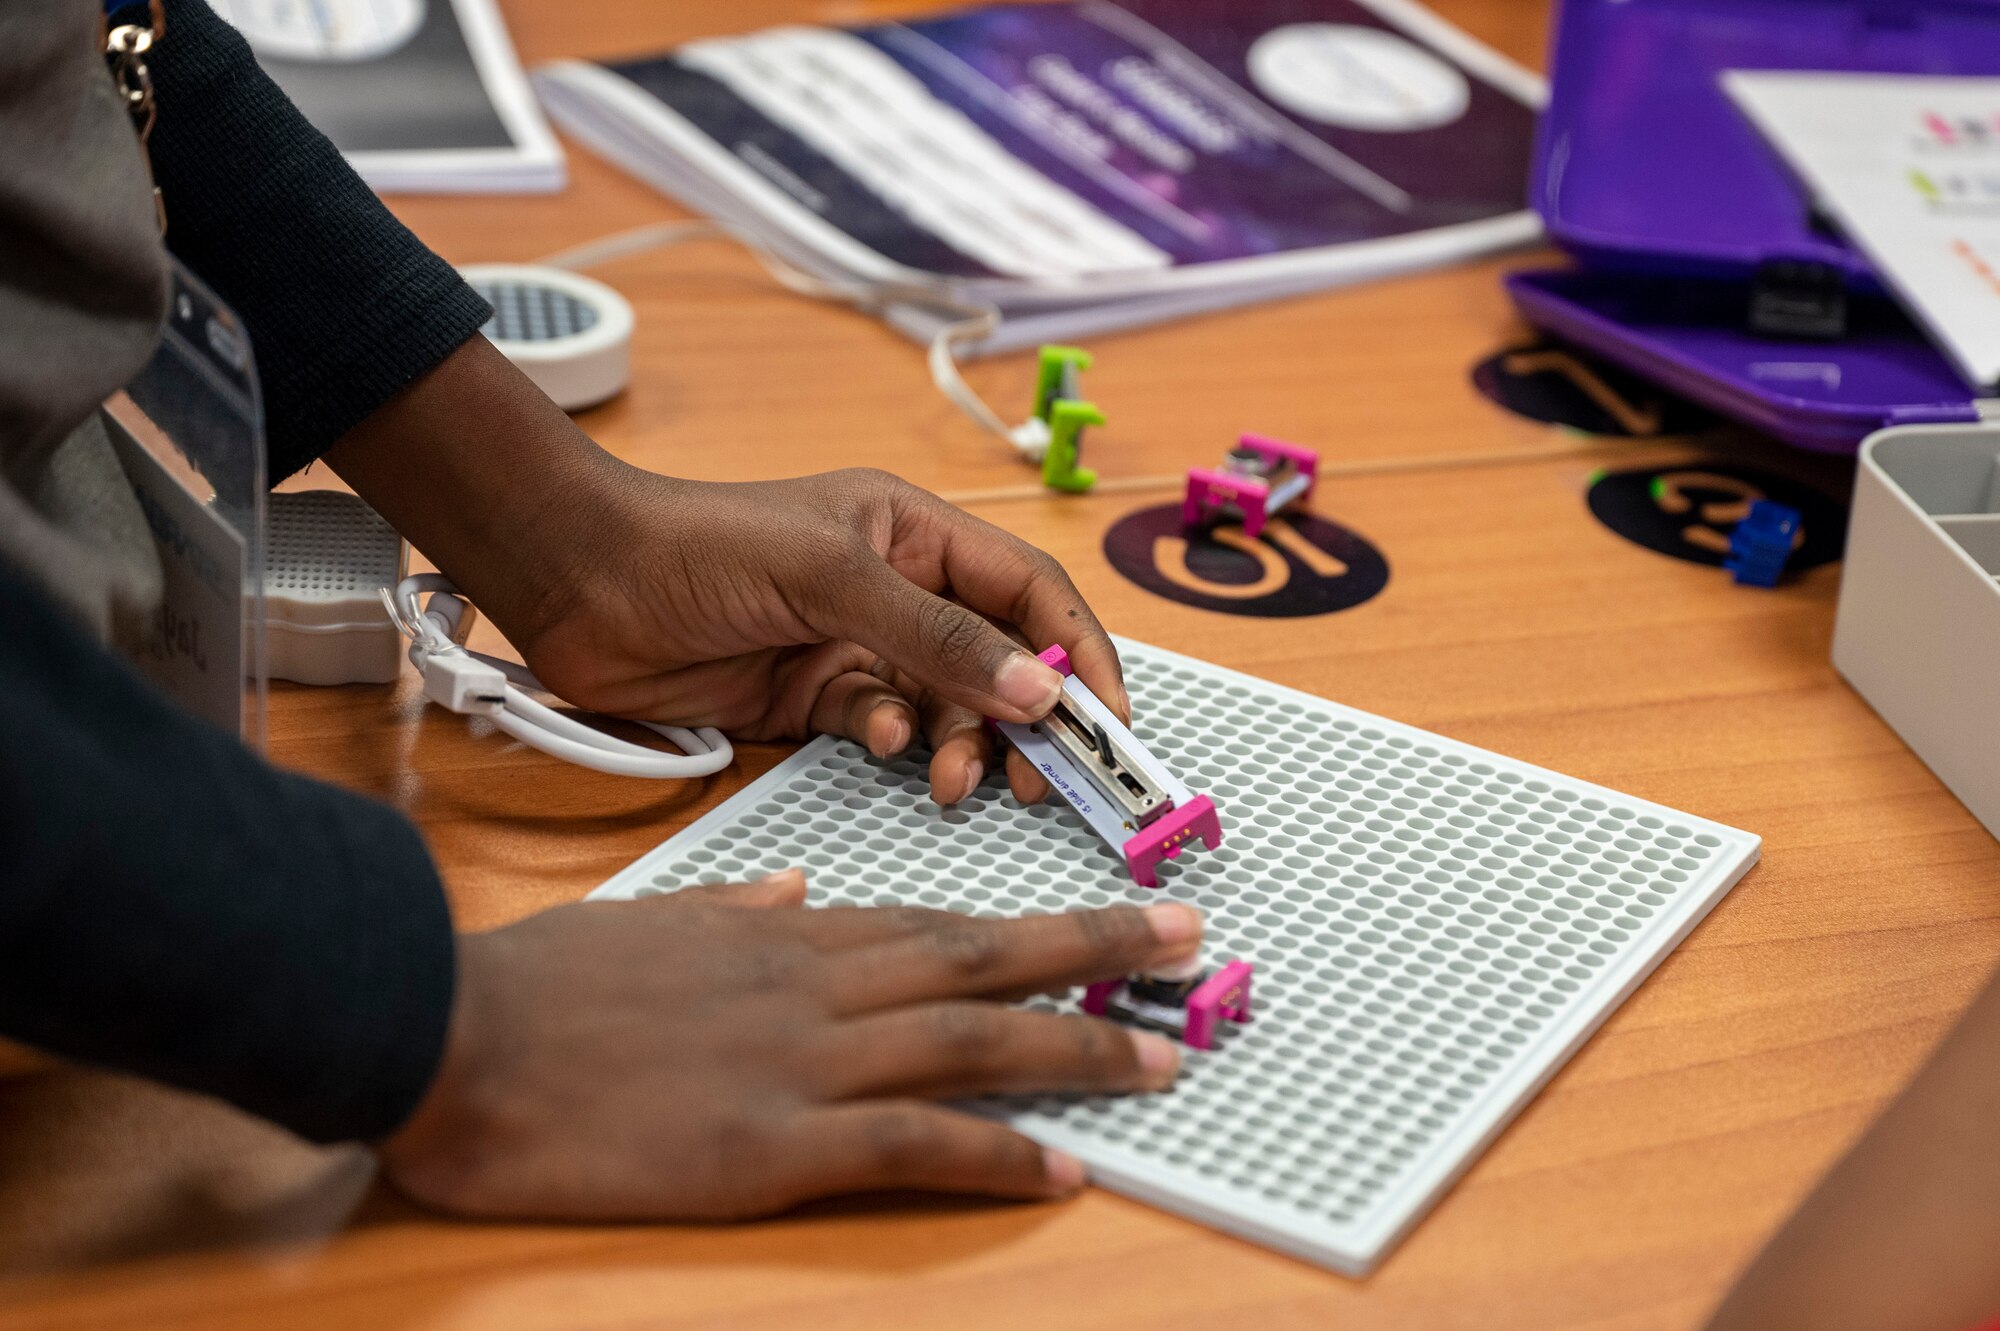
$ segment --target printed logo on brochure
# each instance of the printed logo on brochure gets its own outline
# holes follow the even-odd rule
[[[1986,214],[2000,209],[2000,171],[1929,170],[1913,167],[1907,173],[1908,182],[1932,213],[1944,215]]]
[[[1905,181],[1932,214],[1951,216],[1989,216],[2000,209],[2000,113],[1992,117],[1948,112],[1933,108],[1921,112],[1911,146],[1922,162],[1907,168]],[[1961,241],[1960,258],[1968,257]]]
[[[308,4],[258,3],[253,0],[220,0],[214,5],[219,15],[240,31],[258,55],[283,60],[342,63],[380,59],[404,47],[422,30],[427,16],[427,0],[315,0]]]
[[[1245,59],[1253,85],[1274,103],[1309,120],[1341,128],[1377,132],[1405,132],[1433,129],[1455,122],[1465,115],[1471,100],[1469,80],[1456,67],[1414,43],[1380,28],[1310,21],[1277,27],[1256,40]]]
[[[1957,150],[2000,147],[2000,114],[1990,119],[1975,115],[1952,114],[1932,108],[1919,113],[1920,127],[1916,147],[1937,150]]]
[[[1105,557],[1123,576],[1148,591],[1181,604],[1225,614],[1258,618],[1293,618],[1329,614],[1354,608],[1376,597],[1389,582],[1389,563],[1376,546],[1354,531],[1308,514],[1293,512],[1271,517],[1256,540],[1247,536],[1236,522],[1195,529],[1184,527],[1179,502],[1137,511],[1116,522],[1102,543]]]

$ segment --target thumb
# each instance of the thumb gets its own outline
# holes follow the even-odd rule
[[[987,716],[1021,723],[1046,716],[1060,695],[1063,677],[979,614],[913,584],[884,562],[849,585],[849,593],[840,606],[837,635],[858,643],[943,698]]]

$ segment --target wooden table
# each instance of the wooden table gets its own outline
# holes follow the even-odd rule
[[[364,1152],[309,1149],[219,1106],[100,1074],[64,1070],[0,1083],[0,1327],[151,1328],[883,1328],[1375,1328],[1675,1331],[1693,1327],[1765,1235],[1911,1072],[2000,955],[1996,845],[1828,666],[1837,567],[1763,594],[1622,542],[1589,517],[1580,495],[1594,467],[1694,455],[1686,444],[1581,441],[1500,413],[1467,385],[1470,364],[1520,334],[1496,283],[1500,262],[1102,341],[1089,386],[1115,423],[1092,441],[1092,460],[1111,481],[1089,499],[1054,498],[934,396],[915,350],[866,320],[784,296],[730,249],[704,245],[631,259],[604,271],[640,308],[635,387],[585,424],[622,455],[677,474],[740,479],[870,463],[946,492],[1060,555],[1114,629],[1763,834],[1765,861],[1578,1055],[1370,1281],[1348,1281],[1098,1191],[1053,1206],[856,1202],[737,1228],[470,1226],[431,1219],[376,1188]],[[736,770],[702,784],[659,787],[564,768],[424,707],[408,682],[398,689],[276,690],[274,756],[395,801],[426,828],[464,926],[484,928],[577,896],[769,767],[781,750],[748,749]],[[1395,570],[1385,595],[1340,616],[1291,622],[1217,617],[1151,597],[1110,570],[1098,547],[1111,520],[1171,495],[1174,474],[1247,427],[1319,445],[1333,463],[1320,509],[1374,539]],[[673,211],[644,188],[578,152],[568,193],[548,200],[401,200],[397,210],[452,260],[522,260]],[[523,58],[616,54],[787,20],[854,20],[917,5],[747,0],[723,8],[655,0],[504,3]],[[1438,8],[1518,59],[1539,64],[1547,20],[1540,0],[1439,0]],[[1025,402],[1032,370],[1016,357],[972,373],[996,401]]]

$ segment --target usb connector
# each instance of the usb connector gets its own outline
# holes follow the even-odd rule
[[[424,654],[420,663],[425,697],[456,713],[474,715],[495,715],[504,710],[506,679],[498,668],[461,651],[448,650]]]

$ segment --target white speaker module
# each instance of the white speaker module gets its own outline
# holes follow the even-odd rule
[[[493,317],[482,330],[489,340],[566,412],[598,405],[623,391],[630,378],[630,343],[635,318],[631,305],[610,286],[568,270],[536,265],[480,264],[461,268],[465,280],[495,308]]]

